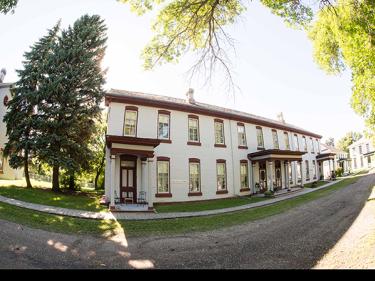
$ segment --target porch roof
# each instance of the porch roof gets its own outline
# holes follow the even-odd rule
[[[372,156],[375,152],[375,151],[372,151],[370,152],[365,153],[362,155],[367,156]]]
[[[154,158],[154,148],[160,144],[161,140],[156,139],[144,138],[132,137],[120,136],[106,135],[106,145],[110,150],[112,155],[124,154],[137,156],[150,158]]]
[[[248,159],[252,161],[271,160],[275,160],[294,161],[302,161],[302,156],[307,152],[295,151],[288,150],[272,149],[266,149],[268,150],[264,150],[248,154]]]
[[[316,156],[316,159],[319,161],[329,160],[333,160],[336,154],[331,152],[327,153],[322,153]]]

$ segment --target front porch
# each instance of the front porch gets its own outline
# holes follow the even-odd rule
[[[154,148],[160,144],[161,140],[118,136],[107,136],[107,147],[108,171],[105,172],[109,176],[109,180],[106,184],[106,194],[108,194],[110,211],[127,212],[138,212],[153,211],[152,181],[151,176],[151,166],[154,156]]]
[[[330,180],[335,177],[334,171],[335,172],[336,170],[335,153],[334,153],[328,152],[330,153],[325,153],[319,154],[316,158],[318,163],[319,169],[319,174],[323,176],[323,179]]]
[[[267,150],[264,150],[248,154],[248,158],[251,162],[252,170],[252,178],[253,194],[260,194],[267,191],[278,192],[282,192],[291,191],[293,187],[302,187],[304,184],[304,180],[302,170],[302,156],[306,152],[274,149]]]

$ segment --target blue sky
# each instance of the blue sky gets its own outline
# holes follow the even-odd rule
[[[349,72],[336,76],[327,75],[313,62],[312,45],[304,32],[286,27],[281,19],[273,15],[257,1],[249,2],[247,11],[236,24],[226,29],[236,41],[236,51],[231,56],[235,83],[240,89],[234,97],[227,92],[220,72],[214,76],[210,86],[203,86],[201,77],[196,77],[190,81],[186,72],[192,65],[196,57],[192,54],[183,57],[178,64],[165,65],[150,71],[143,71],[140,53],[152,35],[150,28],[155,12],[140,17],[130,11],[129,7],[114,0],[66,0],[62,1],[40,0],[20,0],[15,14],[0,15],[0,68],[5,67],[8,73],[5,82],[14,82],[18,78],[14,70],[21,68],[24,52],[61,18],[63,28],[72,23],[83,14],[98,14],[104,18],[108,28],[108,46],[103,66],[108,68],[106,89],[115,88],[172,96],[183,98],[188,88],[195,88],[195,100],[231,108],[275,119],[279,112],[283,112],[285,121],[322,135],[324,139],[331,136],[337,140],[349,130],[362,131],[364,127],[362,118],[356,115],[350,107],[351,85],[351,77]]]

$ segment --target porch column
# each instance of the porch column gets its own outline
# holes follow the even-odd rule
[[[273,167],[272,163],[273,165],[272,161],[268,161],[269,167],[269,169],[267,169],[269,172],[269,176],[268,174],[270,184],[269,185],[269,189],[267,190],[273,191],[273,168],[271,167]]]
[[[142,192],[146,192],[146,194],[148,193],[147,190],[148,177],[148,173],[147,158],[142,158],[141,161],[141,187],[140,191]]]
[[[331,167],[331,160],[330,159],[328,160],[329,166],[329,175],[327,176],[331,177],[332,168]]]
[[[115,207],[115,174],[116,168],[115,170],[116,164],[116,157],[115,155],[111,155],[110,158],[110,173],[111,171],[110,178],[110,209],[114,209]]]
[[[252,193],[254,194],[256,193],[255,180],[254,172],[256,164],[255,162],[251,161],[251,175],[252,179],[251,177],[252,187]]]
[[[301,178],[301,185],[303,188],[304,184],[304,178],[302,165],[302,161],[297,161],[299,162],[299,166]]]
[[[147,166],[147,189],[148,205],[149,209],[152,209],[153,207],[153,189],[152,185],[151,170],[151,164],[153,161],[153,159],[148,159],[147,164],[148,168]]]
[[[333,165],[333,171],[336,171],[336,166],[335,159],[332,159]]]
[[[297,161],[293,161],[294,171],[294,180],[295,178],[294,183],[296,187],[298,184],[298,175],[297,171],[298,167],[297,168],[298,164],[297,166]]]
[[[289,163],[288,161],[284,161],[284,167],[285,183],[285,189],[286,187],[289,191]]]

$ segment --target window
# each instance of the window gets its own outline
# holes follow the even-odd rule
[[[309,180],[310,179],[309,166],[309,161],[307,160],[305,160],[305,164],[306,174],[306,180]]]
[[[311,148],[311,152],[314,153],[315,153],[315,149],[314,142],[312,138],[310,138]]]
[[[0,149],[0,173],[3,173],[4,163],[3,149]]]
[[[313,167],[313,179],[316,179],[317,176],[316,171],[316,164],[315,160],[312,161]]]
[[[366,150],[367,154],[369,151],[370,153],[369,144],[366,144]]]
[[[248,189],[249,187],[248,178],[249,180],[248,173],[248,165],[247,160],[244,160],[244,161],[240,163],[240,173],[241,189]]]
[[[318,140],[319,139],[316,139],[317,145],[317,147],[318,151],[317,149],[318,155],[321,151],[320,148],[320,144]]]
[[[131,109],[126,109],[125,114],[125,119],[124,134],[125,136],[136,137],[137,129],[137,119],[138,111],[136,110]]]
[[[218,160],[220,162],[217,162],[217,190],[219,191],[223,191],[227,190],[226,177],[226,163]]]
[[[170,193],[169,182],[170,177],[169,172],[170,167],[169,162],[169,160],[158,160],[157,163],[157,192],[160,193]]]
[[[189,137],[188,135],[189,141],[194,142],[199,142],[199,121],[197,117],[189,117],[188,122],[188,127],[189,133],[188,131]]]
[[[358,159],[354,158],[353,161],[354,169],[357,169],[357,161],[356,160]]]
[[[262,129],[261,127],[258,127],[256,128],[257,132],[257,140],[258,148],[264,148],[263,134]]]
[[[284,132],[284,136],[285,148],[286,150],[290,150],[289,136],[287,132]]]
[[[306,137],[304,136],[302,137],[303,139],[304,151],[308,152],[307,151],[307,144]]]
[[[356,155],[355,147],[353,147],[352,150],[353,157],[354,156]]]
[[[224,131],[224,124],[222,120],[215,120],[214,124],[215,130],[215,144],[223,145],[225,144]]]
[[[197,193],[201,192],[201,188],[200,177],[201,179],[200,172],[200,163],[198,159],[190,159],[189,164],[189,193]]]
[[[299,148],[298,137],[295,133],[294,138],[294,149],[295,151],[299,151]]]
[[[362,169],[364,165],[363,164],[363,158],[361,155],[360,160],[360,166]]]
[[[359,154],[362,154],[362,146],[359,146]]]
[[[158,120],[158,138],[164,140],[169,140],[170,138],[170,115],[165,113],[161,113],[161,111],[159,111]]]
[[[293,179],[292,170],[292,166],[290,162],[288,165],[288,169],[289,183],[292,184],[293,184]]]
[[[246,147],[247,145],[246,137],[245,126],[244,124],[238,124],[237,129],[238,127],[238,134],[239,146],[242,147]]]
[[[273,143],[274,149],[279,149],[279,145],[277,132],[276,130],[272,130]]]

